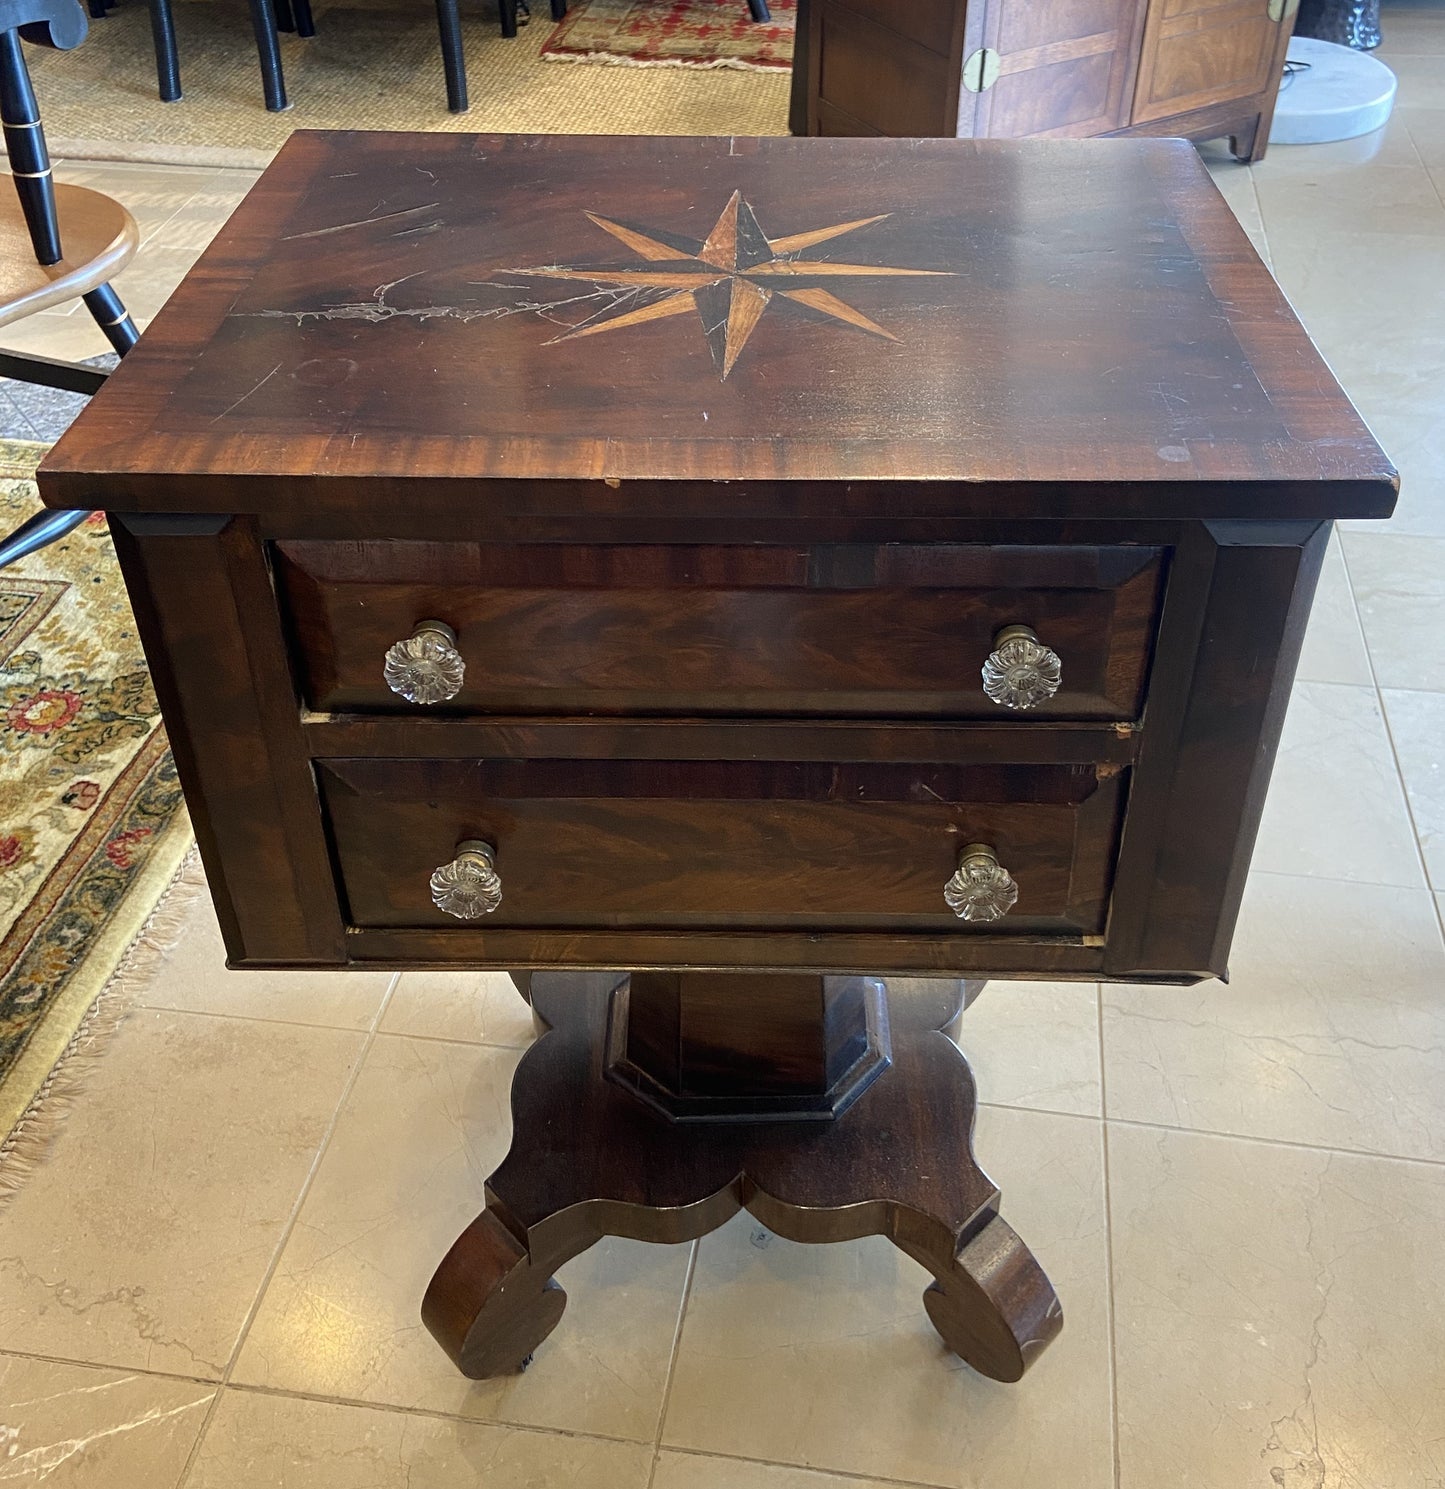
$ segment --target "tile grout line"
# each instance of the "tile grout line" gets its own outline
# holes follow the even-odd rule
[[[275,1028],[303,1029],[365,1036],[373,1032],[373,1026],[380,1014],[370,1014],[364,1022],[351,1024],[318,1022],[309,1020],[287,1019],[262,1014],[231,1012],[225,1010],[185,1007],[145,1001],[143,996],[132,1005],[136,1010],[245,1023],[260,1023]],[[473,1046],[487,1043],[486,1041],[446,1040],[441,1036],[411,1035],[403,1032],[400,1037],[414,1038]],[[381,998],[379,1008],[383,1013],[391,1000],[390,981]],[[397,1031],[386,1031],[376,1028],[374,1032],[385,1037],[398,1037]],[[506,1045],[498,1048],[527,1048],[519,1045]]]
[[[183,1489],[189,1479],[249,1334],[250,1329],[271,1283],[344,1111],[377,1035],[377,1029],[401,975],[393,974],[346,1079],[330,1118],[269,1261],[240,1327],[233,1347],[199,1430],[175,1483],[175,1489]]]
[[[661,1446],[675,1378],[676,1367],[693,1284],[699,1259],[702,1237],[693,1240],[684,1283],[677,1321],[653,1446],[652,1458],[647,1480],[647,1489],[653,1489],[660,1460]]]
[[[194,1384],[215,1391],[219,1384],[216,1379],[147,1367],[139,1367],[78,1359],[38,1351],[15,1348],[7,1345],[0,1347],[0,1360],[19,1359],[80,1369],[111,1372],[133,1377],[177,1383]]]
[[[1376,703],[1379,710],[1409,825],[1417,860],[1426,890],[1433,895],[1434,888],[1428,862],[1425,857],[1419,825],[1411,799],[1409,790],[1379,678],[1358,602],[1351,573],[1347,546],[1342,535],[1339,543],[1342,562],[1361,635],[1365,643],[1365,655]],[[1435,902],[1439,919],[1439,900]]]
[[[1445,1167],[1445,1157],[1437,1158],[1388,1152],[1375,1149],[1339,1147],[1293,1139],[1207,1127],[1193,1126],[1117,1116],[1099,1116],[1050,1108],[980,1100],[978,1108],[1028,1113],[1069,1121],[1078,1121],[1164,1132],[1174,1132],[1304,1151],[1381,1161],[1422,1165],[1432,1167]]]
[[[1211,1128],[1181,1126],[1130,1118],[1113,1117],[1104,1119],[1104,1125],[1168,1133],[1180,1133],[1192,1136],[1200,1136],[1227,1142],[1241,1142],[1286,1149],[1380,1162],[1412,1164],[1435,1168],[1445,1168],[1445,1159],[1401,1155],[1366,1149],[1333,1147],[1294,1140],[1223,1131]]]
[[[334,1395],[302,1389],[233,1381],[225,1387],[231,1393],[341,1407],[498,1430],[504,1432],[519,1432],[551,1437],[645,1448],[648,1444],[642,1439],[543,1424],[514,1421],[499,1417],[476,1417],[423,1406],[410,1406],[388,1401]]]
[[[886,1475],[866,1473],[834,1467],[823,1468],[799,1463],[757,1458],[714,1450],[683,1448],[672,1448],[668,1450],[683,1456],[729,1463],[749,1464],[817,1478],[835,1478],[848,1482],[868,1485],[885,1484],[891,1489],[949,1489],[948,1485],[938,1482],[891,1478]]]
[[[1106,1277],[1105,1300],[1109,1346],[1108,1382],[1111,1420],[1111,1440],[1114,1489],[1121,1489],[1121,1465],[1117,1376],[1118,1360],[1114,1289],[1115,1279],[1108,1120],[1107,1067],[1105,1052],[1104,1004],[1103,985],[1096,983],[1096,998],[1101,1121],[1100,1130],[1106,1249]]]

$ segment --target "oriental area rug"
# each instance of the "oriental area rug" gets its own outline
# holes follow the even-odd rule
[[[543,60],[597,62],[644,67],[662,66],[787,71],[791,67],[796,23],[796,0],[770,0],[771,22],[753,22],[745,0],[578,0],[541,49]]]
[[[67,537],[0,572],[0,1151],[78,1033],[181,865],[190,844],[189,823],[133,619],[104,520],[98,513]],[[0,532],[9,532],[39,508],[32,477],[45,445],[0,440]]]

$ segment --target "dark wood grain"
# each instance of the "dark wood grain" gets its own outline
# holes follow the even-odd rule
[[[424,969],[479,967],[506,969],[606,968],[629,964],[660,969],[795,971],[831,972],[849,968],[867,968],[879,975],[1097,981],[1103,979],[1103,936],[1082,937],[1075,934],[1014,935],[908,929],[862,931],[845,928],[757,930],[734,927],[714,930],[592,929],[471,929],[457,921],[456,927],[350,929],[345,948],[352,966]],[[1149,978],[1160,983],[1195,983],[1201,979],[1197,970]],[[261,969],[278,964],[259,957],[242,965]]]
[[[1329,535],[1327,525],[1282,524],[1267,530],[1218,523],[1200,534],[1185,566],[1191,588],[1180,595],[1177,616],[1165,615],[1165,626],[1178,626],[1179,667],[1156,693],[1154,716],[1143,740],[1136,788],[1144,795],[1126,830],[1115,915],[1111,922],[1106,966],[1112,974],[1147,979],[1154,968],[1194,966],[1202,977],[1223,975],[1310,606]],[[1187,661],[1190,636],[1198,636],[1198,650]],[[1261,633],[1271,638],[1264,649],[1252,644]]]
[[[560,1321],[567,1297],[549,1274],[608,1233],[655,1242],[678,1242],[706,1234],[744,1207],[775,1233],[800,1242],[832,1242],[883,1233],[936,1278],[924,1296],[928,1314],[950,1348],[983,1374],[1016,1381],[1063,1325],[1059,1301],[1034,1259],[997,1212],[1000,1193],[973,1159],[970,1140],[977,1098],[967,1063],[941,1029],[953,1021],[964,990],[957,984],[924,983],[892,994],[892,1067],[875,1079],[844,1118],[825,1124],[771,1121],[729,1124],[664,1123],[628,1090],[600,1076],[615,975],[537,974],[531,980],[533,1007],[552,1028],[524,1058],[513,1083],[513,1147],[486,1185],[486,1208],[443,1259],[423,1302],[423,1321],[465,1374],[482,1378],[518,1370]]]
[[[1007,717],[981,690],[980,670],[1005,625],[1028,624],[1064,659],[1064,688],[1033,711],[1040,717],[1129,719],[1139,713],[1163,566],[1158,550],[939,545],[866,548],[481,546],[394,542],[361,544],[283,543],[276,567],[308,699],[317,710],[416,710],[382,681],[381,658],[423,618],[447,622],[467,663],[467,681],[447,712],[809,713]]]
[[[505,897],[486,928],[800,928],[956,930],[958,935],[1093,934],[1101,930],[1125,779],[1108,766],[925,767],[789,763],[332,760],[319,766],[319,781],[352,923],[359,928],[455,926],[458,922],[433,906],[427,885],[433,870],[453,859],[458,842],[481,838],[495,849]],[[989,843],[1020,886],[1019,904],[1004,922],[988,925],[958,923],[941,895],[965,843]]]
[[[889,1066],[891,1049],[884,984],[876,978],[741,973],[635,972],[611,994],[606,1060],[606,1074],[672,1121],[837,1120]]]
[[[739,482],[738,498],[786,517],[771,483],[812,488],[825,513],[852,499],[891,515],[900,482],[939,509],[1024,519],[1056,514],[1035,499],[1098,515],[1110,489],[1133,515],[1206,516],[1222,490],[1249,497],[1245,516],[1294,516],[1331,481],[1336,515],[1378,515],[1390,503],[1394,475],[1263,273],[1249,315],[1212,282],[1216,267],[1239,251],[1240,230],[1192,150],[1171,142],[672,140],[665,141],[296,133],[88,412],[47,457],[40,484],[52,504],[260,512],[299,504],[279,496],[276,477],[305,489],[304,507],[340,521],[440,500],[467,514],[478,538],[508,512],[595,509],[620,519],[718,513],[718,494],[697,486],[694,508],[674,483]],[[776,295],[730,375],[720,378],[696,312],[580,339],[556,337],[606,297],[566,311],[545,308],[593,287],[517,271],[562,263],[632,271],[650,262],[586,216],[609,213],[693,252],[737,191],[775,237],[876,217],[872,224],[802,251],[789,286],[838,293],[886,334],[868,333]],[[1331,428],[1328,439],[1292,424],[1286,410],[1303,389]],[[925,276],[819,277],[806,264],[925,271]],[[1289,346],[1246,354],[1240,340],[1262,316]],[[1010,222],[1010,203],[1030,203],[1026,245]]]
[[[280,624],[254,525],[244,519],[138,517],[112,521],[111,530],[181,777],[229,954],[239,960],[256,956],[302,963],[338,963],[344,959],[342,928],[313,780],[303,749]]]

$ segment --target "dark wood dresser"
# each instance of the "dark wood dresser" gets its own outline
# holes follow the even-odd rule
[[[1260,160],[1265,150],[1299,0],[799,0],[791,127],[795,134],[995,137],[1085,137],[1117,134],[1182,136],[1198,140],[1226,137],[1239,159]]]
[[[1060,1305],[969,1151],[975,1092],[950,1031],[966,998],[990,977],[1189,982],[1222,974],[1330,519],[1388,515],[1396,478],[1185,143],[603,139],[298,133],[41,470],[48,504],[108,509],[234,967],[503,967],[549,1029],[518,1068],[513,1149],[426,1295],[427,1324],[468,1374],[517,1369],[562,1315],[553,1270],[605,1233],[672,1242],[702,1234],[742,1207],[800,1241],[885,1233],[935,1275],[925,1302],[946,1343],[983,1372],[1013,1380],[1060,1326]]]

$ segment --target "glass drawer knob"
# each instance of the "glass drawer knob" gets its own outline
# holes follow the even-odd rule
[[[1019,892],[1016,882],[1000,863],[994,850],[984,844],[971,844],[962,849],[957,870],[944,887],[944,899],[948,906],[961,920],[988,922],[1002,918],[1017,902]]]
[[[456,646],[457,639],[453,630],[441,621],[427,620],[419,623],[410,637],[393,645],[385,654],[384,679],[390,690],[411,703],[430,705],[453,699],[464,685],[465,663]]]
[[[435,870],[430,879],[431,898],[437,908],[459,919],[474,920],[495,912],[503,901],[501,881],[495,867],[495,851],[490,844],[480,840],[466,840],[458,844],[455,858],[449,863]]]
[[[1039,641],[1032,629],[1022,625],[1011,625],[1001,630],[995,638],[994,649],[982,668],[983,690],[990,700],[1007,708],[1027,710],[1051,699],[1059,690],[1062,680],[1061,660],[1057,654]]]

